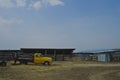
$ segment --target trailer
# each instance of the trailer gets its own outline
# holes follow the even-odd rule
[[[6,53],[2,52],[4,53],[0,53],[0,66],[7,66],[8,61],[14,60],[13,59],[13,53]]]

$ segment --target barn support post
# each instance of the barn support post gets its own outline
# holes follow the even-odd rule
[[[47,50],[45,50],[45,56],[47,56]]]
[[[56,61],[57,60],[56,57],[56,50],[54,50],[54,60]]]
[[[69,59],[73,57],[73,51],[70,51]]]
[[[63,50],[62,54],[63,53],[62,58],[63,62],[65,59],[64,54],[65,54]]]
[[[14,64],[16,64],[18,55],[17,54],[15,51],[14,56]]]
[[[110,58],[110,62],[113,62],[113,60],[114,62],[113,57],[111,53],[109,54]]]

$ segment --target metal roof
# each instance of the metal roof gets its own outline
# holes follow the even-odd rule
[[[24,49],[49,49],[62,50],[75,50],[75,48],[21,48],[21,50]]]
[[[120,49],[102,49],[98,50],[93,50],[83,51],[83,53],[103,53],[116,52],[120,52]]]
[[[27,53],[32,52],[39,52],[47,50],[48,51],[55,51],[53,50],[60,51],[72,51],[76,49],[73,48],[21,48],[21,51],[25,52],[29,52]]]
[[[19,52],[21,50],[0,50],[0,52]]]

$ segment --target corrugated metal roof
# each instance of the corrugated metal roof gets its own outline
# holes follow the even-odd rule
[[[101,49],[99,50],[91,50],[83,51],[83,53],[102,53],[109,52],[113,52],[120,51],[120,49]]]
[[[72,52],[74,52],[72,51],[76,49],[73,48],[21,48],[21,51],[24,52],[30,53],[31,52],[45,52],[46,50],[51,52],[52,51],[64,51],[69,52],[67,51]]]
[[[21,48],[21,50],[75,50],[75,48]]]

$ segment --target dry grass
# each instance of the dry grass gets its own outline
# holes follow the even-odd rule
[[[102,65],[105,65],[105,62],[104,64],[100,63],[93,62],[83,62],[82,64],[82,61],[56,61],[58,62],[54,62],[51,66],[35,65],[34,64],[22,65],[9,65],[6,67],[0,67],[0,80],[90,80],[90,76],[92,76],[98,74],[102,72],[105,72],[111,70],[117,70],[117,72],[112,73],[104,75],[106,80],[118,80],[118,77],[120,80],[120,74],[119,76],[120,72],[119,73],[120,69],[120,65],[119,67],[115,66],[114,67],[110,66],[104,67],[106,66],[101,66]],[[98,65],[99,63],[100,65],[100,66],[96,66],[95,65]],[[94,63],[94,65],[93,67],[93,63]]]

